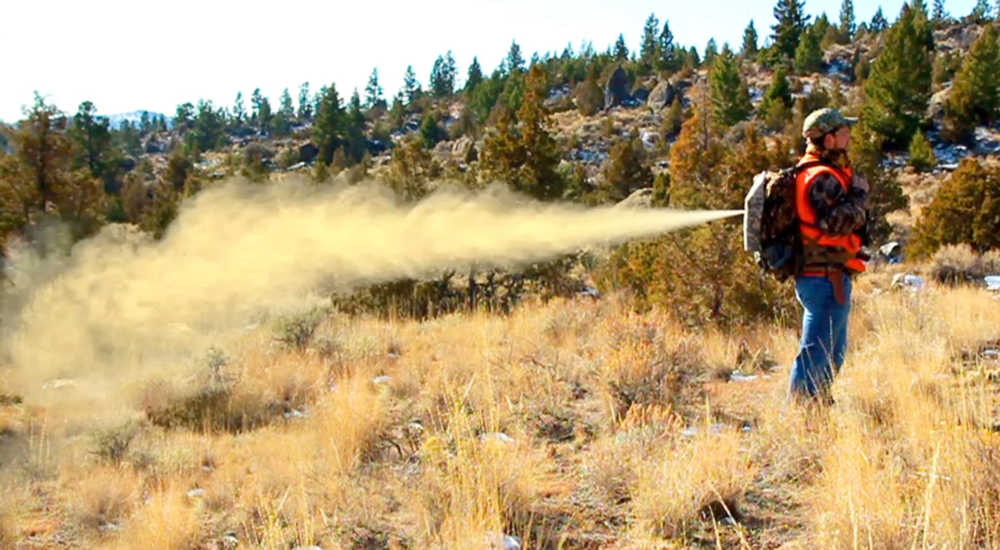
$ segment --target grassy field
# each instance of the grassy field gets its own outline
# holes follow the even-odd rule
[[[519,539],[521,548],[1000,548],[1000,362],[991,350],[1000,348],[1000,303],[985,290],[930,285],[920,292],[888,289],[891,273],[875,273],[858,280],[847,365],[835,384],[835,406],[806,411],[785,402],[788,367],[796,351],[797,327],[759,326],[724,332],[680,327],[667,312],[634,313],[626,299],[616,296],[523,304],[512,315],[456,314],[423,322],[331,315],[256,329],[237,345],[211,353],[197,377],[155,379],[129,393],[122,412],[98,417],[6,398],[0,412],[0,548],[214,549],[233,548],[503,548],[505,534]]]

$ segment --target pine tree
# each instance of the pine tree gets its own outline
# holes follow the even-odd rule
[[[319,149],[318,161],[328,165],[332,162],[335,151],[342,146],[345,140],[345,115],[335,84],[331,83],[328,87],[324,86],[320,93],[319,103],[313,129],[313,137]]]
[[[900,19],[888,30],[883,50],[873,64],[870,75],[863,86],[866,100],[863,110],[863,117],[875,132],[884,137],[888,146],[897,147],[906,145],[924,117],[930,96],[932,75],[933,36],[929,23],[919,10],[912,10],[904,7]]]
[[[378,107],[382,108],[386,108],[386,102],[383,93],[382,85],[380,85],[377,67],[372,70],[365,88],[365,106],[370,109]]]
[[[792,99],[790,85],[787,78],[787,73],[784,67],[779,65],[774,73],[771,84],[764,96],[760,108],[761,112],[766,113],[777,103],[781,103],[783,107],[788,108],[792,107]]]
[[[933,148],[922,132],[918,131],[914,136],[909,147],[909,160],[908,164],[921,172],[929,170],[938,164]]]
[[[252,94],[251,100],[252,112],[251,117],[255,124],[258,132],[262,135],[269,135],[271,131],[273,117],[270,104],[268,98],[263,96],[259,88],[256,88]]]
[[[710,84],[713,122],[723,127],[728,127],[748,118],[752,111],[752,107],[747,86],[740,74],[738,61],[727,45],[722,53],[715,56],[710,77]]]
[[[969,16],[969,19],[974,22],[981,24],[987,21],[989,17],[990,7],[987,0],[977,0],[975,5]]]
[[[707,43],[704,52],[703,63],[707,64],[711,64],[715,58],[718,54],[718,50],[716,42],[714,38],[710,38]]]
[[[520,46],[514,40],[512,42],[507,55],[502,65],[504,72],[509,75],[515,72],[520,72],[524,70],[524,59],[522,55]]]
[[[194,116],[194,105],[189,102],[185,102],[185,103],[178,105],[175,114],[173,121],[173,126],[182,132],[190,129],[193,124]]]
[[[620,33],[615,43],[614,48],[614,52],[613,54],[616,59],[620,61],[623,61],[628,59],[629,52],[624,39],[623,34]]]
[[[273,126],[275,135],[281,137],[288,136],[291,132],[291,127],[295,117],[295,111],[293,101],[288,88],[285,88],[281,94],[279,108],[273,119]]]
[[[348,108],[345,120],[345,129],[344,133],[345,137],[344,150],[348,162],[353,165],[361,161],[366,151],[366,141],[364,132],[365,126],[365,119],[362,109],[362,103],[357,89],[355,89],[348,104]]]
[[[944,9],[944,0],[934,0],[932,16],[932,20],[937,23],[942,21],[948,16]]]
[[[758,36],[752,19],[744,31],[742,45],[740,55],[745,58],[752,58],[757,54],[758,48]]]
[[[112,167],[109,163],[112,155],[112,138],[110,130],[110,124],[107,118],[96,115],[97,109],[91,101],[84,101],[79,107],[73,118],[73,124],[69,134],[72,140],[76,142],[81,159],[81,164],[87,167],[93,176],[102,179],[106,176],[112,176]]]
[[[497,122],[484,141],[481,163],[481,177],[488,181],[505,181],[516,190],[543,200],[554,199],[563,196],[564,184],[556,169],[561,157],[558,144],[548,131],[548,115],[542,104],[546,94],[546,76],[540,66],[534,66],[527,77],[523,101],[516,118],[509,109],[500,107]]]
[[[852,0],[843,0],[840,11],[840,20],[839,31],[844,42],[848,42],[853,40],[856,29],[856,24],[854,8]]]
[[[914,256],[928,256],[942,246],[964,243],[979,251],[1000,248],[1000,170],[971,157],[963,160],[951,176],[943,181],[933,201],[922,210],[914,231]]]
[[[796,49],[794,61],[796,71],[802,74],[806,74],[816,72],[821,68],[822,62],[822,50],[820,46],[820,39],[815,28],[809,28],[801,36],[799,44]]]
[[[888,28],[888,23],[884,16],[881,6],[879,6],[869,26],[869,30],[874,33],[880,33],[884,31]]]
[[[412,65],[408,65],[404,77],[403,92],[407,102],[411,103],[420,97],[422,93],[421,86],[413,70]]]
[[[663,28],[658,37],[658,44],[660,55],[659,64],[659,68],[666,70],[675,70],[678,68],[676,47],[673,41],[674,37],[669,27],[669,22],[665,20]]]
[[[621,141],[613,146],[607,160],[602,164],[600,172],[603,178],[603,185],[602,194],[604,199],[613,202],[618,202],[625,199],[634,191],[641,188],[649,187],[653,181],[653,175],[648,165],[646,153],[640,140],[634,132],[629,138]]]
[[[310,87],[309,82],[304,82],[299,86],[298,99],[298,103],[297,118],[301,121],[308,121],[312,119],[313,112],[310,100]]]
[[[200,100],[197,107],[197,113],[192,130],[187,136],[187,143],[191,146],[196,147],[198,151],[202,152],[211,150],[223,144],[225,137],[225,130],[224,126],[225,118],[222,109],[216,109],[210,101]]]
[[[793,59],[801,35],[804,31],[810,17],[804,14],[804,0],[779,0],[773,10],[774,16],[777,21],[772,27],[772,35],[773,47],[779,56],[789,59]]]
[[[644,25],[640,50],[640,59],[644,67],[647,71],[655,66],[660,56],[659,45],[657,37],[657,33],[659,29],[659,21],[655,14],[651,13]]]
[[[1000,37],[1000,33],[994,25],[988,25],[978,39],[973,44],[963,61],[945,105],[944,133],[947,138],[957,141],[967,139],[976,125],[981,123],[992,124],[1000,115]]]
[[[472,94],[483,80],[483,74],[477,57],[474,58],[468,69],[464,90],[468,93]]]

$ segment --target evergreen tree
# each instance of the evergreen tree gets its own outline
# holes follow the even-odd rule
[[[1000,248],[1000,171],[991,165],[970,157],[963,160],[950,177],[944,180],[932,202],[922,210],[914,231],[914,255],[927,257],[943,245],[968,244],[976,251]]]
[[[251,99],[251,103],[252,111],[251,118],[254,123],[259,134],[264,135],[269,135],[272,128],[273,116],[270,104],[268,98],[262,95],[258,87],[252,94]]]
[[[177,106],[173,123],[173,127],[183,132],[190,129],[193,124],[194,110],[194,106],[190,102],[186,102]]]
[[[524,70],[524,59],[522,55],[520,46],[514,40],[512,42],[507,55],[502,65],[503,71],[507,74],[512,74],[515,72],[519,72]]]
[[[776,103],[780,103],[784,107],[789,109],[792,105],[792,99],[790,85],[787,78],[787,73],[784,67],[780,65],[775,71],[772,80],[771,85],[765,93],[760,108],[762,112],[768,112]]]
[[[623,61],[628,59],[629,52],[624,39],[623,34],[620,33],[615,43],[614,48],[614,52],[613,54],[616,59],[620,61]]]
[[[222,109],[216,109],[210,101],[200,100],[197,107],[197,113],[192,130],[187,136],[187,143],[201,152],[212,150],[222,144],[225,137],[225,117]]]
[[[231,115],[232,122],[237,128],[243,125],[247,119],[247,114],[245,108],[245,104],[242,92],[238,92],[234,102],[234,104]]]
[[[772,46],[779,56],[789,59],[793,59],[801,35],[804,31],[810,17],[804,14],[804,0],[778,0],[772,11],[777,22],[772,27]]]
[[[477,57],[474,58],[468,69],[464,90],[468,93],[473,93],[475,90],[483,80],[483,73]]]
[[[16,152],[12,155],[0,155],[0,246],[6,242],[7,235],[35,222],[53,207],[70,226],[74,238],[81,238],[93,232],[99,225],[104,208],[101,182],[93,176],[88,168],[72,169],[74,143],[64,132],[65,120],[63,113],[54,106],[48,104],[36,93],[33,107],[24,111],[24,117],[10,139]]]
[[[926,171],[931,169],[938,163],[933,149],[930,143],[926,138],[923,133],[918,131],[914,136],[909,147],[909,159],[908,164],[919,171]]]
[[[660,57],[659,46],[657,35],[659,28],[659,21],[655,14],[651,13],[644,25],[640,50],[640,59],[647,70],[655,66]]]
[[[347,158],[348,164],[355,164],[361,161],[366,151],[366,140],[364,132],[365,126],[365,119],[362,109],[362,104],[358,91],[355,89],[352,94],[348,107],[345,119],[345,137],[344,152]]]
[[[112,142],[108,118],[96,115],[96,108],[92,102],[84,101],[79,107],[73,118],[73,124],[69,134],[72,140],[76,142],[81,159],[81,164],[87,167],[93,176],[99,178],[104,178],[111,175],[112,166],[110,166]]]
[[[710,85],[713,121],[722,127],[728,127],[748,118],[752,111],[752,107],[747,86],[740,74],[738,61],[727,45],[722,53],[715,56],[710,76]]]
[[[900,19],[888,30],[883,50],[873,64],[870,75],[863,86],[866,100],[863,110],[863,117],[873,130],[884,137],[888,146],[897,147],[906,145],[924,117],[931,92],[933,37],[929,23],[919,10],[912,10],[904,7]]]
[[[794,63],[797,71],[801,74],[806,74],[816,72],[820,70],[822,63],[822,50],[820,44],[820,39],[815,28],[809,28],[801,36],[800,41],[795,53]]]
[[[629,138],[621,141],[613,146],[607,160],[601,165],[601,173],[604,185],[603,198],[612,202],[618,202],[625,199],[634,191],[641,188],[649,187],[653,181],[653,176],[648,164],[645,151],[642,143],[634,132]]]
[[[273,119],[273,127],[275,135],[281,137],[288,136],[291,132],[292,124],[295,118],[295,111],[293,101],[288,88],[285,88],[281,94],[279,108]]]
[[[944,20],[948,16],[944,9],[944,0],[934,0],[933,6],[932,19],[936,23]]]
[[[431,149],[439,142],[446,138],[448,134],[439,126],[439,117],[436,111],[429,109],[422,117],[420,128],[420,134],[423,147],[427,149]]]
[[[312,119],[313,113],[313,106],[310,100],[310,87],[309,82],[304,82],[299,86],[298,99],[298,103],[297,118],[301,121],[308,121]]]
[[[741,50],[741,55],[745,58],[752,58],[757,54],[758,48],[758,36],[752,19],[746,28],[744,32]]]
[[[976,124],[992,124],[1000,114],[1000,42],[1000,34],[995,25],[988,25],[966,55],[952,87],[945,105],[944,133],[947,138],[957,141],[969,138]]]
[[[547,78],[540,66],[534,66],[526,79],[524,97],[516,119],[508,109],[501,109],[494,131],[484,139],[483,154],[481,161],[482,176],[489,181],[505,181],[516,190],[542,200],[556,199],[563,195],[564,183],[557,170],[561,155],[558,144],[548,130],[548,115],[542,104],[546,96]]]
[[[434,63],[430,77],[429,83],[432,94],[437,97],[444,97],[450,95],[454,92],[455,83],[457,72],[454,59],[450,49],[445,56],[438,56]]]
[[[869,26],[869,30],[874,33],[880,33],[884,31],[888,28],[888,23],[883,14],[881,6],[879,6]]]
[[[709,39],[707,43],[705,48],[704,53],[703,63],[707,64],[711,64],[715,58],[718,54],[718,50],[716,42],[714,37]]]
[[[342,146],[345,140],[345,115],[335,84],[331,83],[328,87],[324,87],[321,91],[313,132],[313,136],[319,150],[319,161],[328,165],[332,162],[335,151]]]
[[[379,81],[378,70],[376,66],[372,71],[369,77],[368,82],[365,88],[365,106],[370,109],[378,107],[385,108],[386,104],[382,87]]]
[[[407,102],[411,103],[420,97],[422,93],[421,86],[413,70],[412,65],[409,65],[406,70],[404,77],[403,92]]]
[[[853,40],[856,29],[856,24],[854,8],[852,0],[843,0],[840,11],[840,18],[839,31],[843,41],[847,42]]]
[[[925,19],[928,18],[928,10],[924,0],[911,0],[910,5],[910,9],[919,11]]]
[[[969,20],[981,24],[987,21],[989,17],[990,7],[987,0],[977,0],[975,5],[969,16]]]
[[[676,47],[673,41],[674,37],[669,27],[669,21],[664,21],[663,28],[658,37],[658,44],[660,56],[659,63],[659,68],[667,70],[675,70],[678,68]]]

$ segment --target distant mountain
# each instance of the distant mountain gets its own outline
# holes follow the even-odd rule
[[[109,120],[111,128],[116,129],[120,128],[121,124],[126,120],[135,125],[137,125],[141,119],[143,112],[146,112],[151,119],[155,117],[164,116],[159,112],[138,110],[136,111],[106,115],[101,115],[107,117]],[[168,126],[170,123],[170,118],[167,116]]]

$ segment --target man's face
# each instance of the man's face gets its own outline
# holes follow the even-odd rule
[[[829,150],[847,150],[850,144],[851,134],[849,126],[842,126],[834,132],[827,134],[824,138],[824,147]]]

